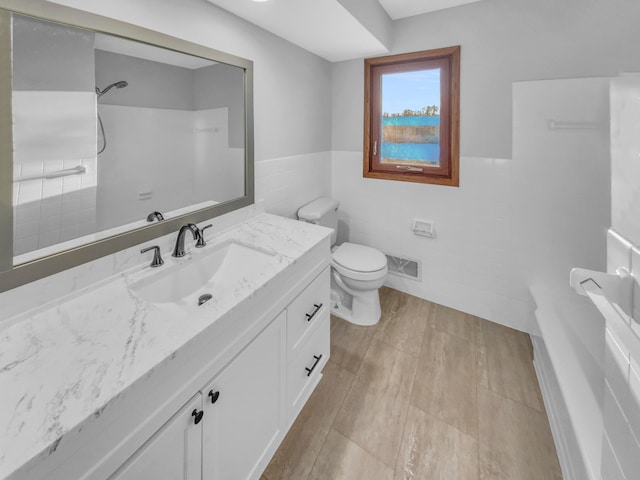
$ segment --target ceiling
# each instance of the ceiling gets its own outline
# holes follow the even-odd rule
[[[378,0],[389,16],[394,20],[440,10],[475,2],[480,0]]]
[[[232,13],[329,61],[333,62],[388,53],[389,49],[371,29],[367,27],[342,4],[354,4],[344,0],[264,0],[260,1],[244,0],[205,0]],[[370,15],[362,15],[362,5],[369,2],[373,14],[380,10],[384,21],[390,24],[392,20],[421,14],[474,2],[480,0],[376,0],[357,0],[363,2],[359,7],[362,19],[369,25]]]

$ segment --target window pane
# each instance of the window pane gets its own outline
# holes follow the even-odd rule
[[[390,164],[417,164],[423,166],[440,166],[440,100],[441,96],[440,69],[428,69],[415,71],[385,74],[381,76],[381,102],[382,106],[380,162]]]

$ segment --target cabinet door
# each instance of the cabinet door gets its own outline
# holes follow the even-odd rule
[[[199,392],[156,433],[110,477],[110,480],[131,480],[152,479],[175,480],[202,480],[201,464],[202,456],[202,427],[204,420],[202,413],[202,398]]]
[[[285,314],[283,313],[259,335],[219,374],[203,392],[205,419],[203,426],[203,480],[241,480],[258,478],[274,452],[282,437],[284,425],[285,330]]]

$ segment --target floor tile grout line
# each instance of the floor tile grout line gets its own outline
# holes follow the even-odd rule
[[[314,467],[323,449],[329,434],[333,428],[334,423],[338,413],[342,407],[353,384],[357,375],[353,374],[353,377],[349,386],[346,390],[341,402],[339,406],[335,409],[335,413],[324,436],[322,443],[314,459],[306,479],[310,477]],[[346,369],[334,363],[337,367],[349,373],[352,373]]]
[[[514,398],[503,392],[498,391],[496,387],[492,386],[491,377],[489,373],[490,365],[489,367],[489,362],[485,360],[485,367],[487,371],[487,385],[485,388],[502,397],[510,400],[514,402],[525,406],[533,410],[538,412],[545,413],[544,409],[541,410],[527,403],[525,400],[521,399]],[[538,391],[540,387],[536,375],[533,375]]]
[[[396,461],[393,467],[394,477],[398,467],[398,463],[402,454],[402,446],[405,435],[406,430],[409,416],[409,409],[413,406],[412,403],[413,391],[415,384],[416,379],[418,372],[418,364],[416,367],[411,383],[411,388],[409,394],[408,402],[402,430],[402,433],[400,437],[400,445],[398,451],[396,455]],[[422,345],[424,342],[424,335],[421,344],[421,352],[422,350]],[[414,406],[414,408],[419,408],[417,407]]]
[[[306,479],[310,478],[313,472],[314,468],[321,453],[326,443],[327,438],[333,428],[330,425],[326,432],[322,441],[322,443],[314,459],[308,474],[307,473]]]
[[[390,465],[380,458],[377,455],[342,431],[335,426],[335,420],[338,416],[337,413],[333,420],[331,427],[346,438],[361,448],[371,456],[390,468],[395,473],[395,466]],[[337,411],[338,413],[340,411],[359,375],[364,363],[364,359],[371,348],[373,344],[373,340],[377,341],[381,343],[386,343],[376,339],[374,337],[363,355],[363,362],[361,363],[357,374],[355,374],[349,389],[345,395],[341,404]],[[408,408],[411,403],[411,393],[413,389],[413,384],[417,370],[417,365],[414,373],[411,385],[411,390],[409,394],[409,398],[406,411],[404,417],[405,427],[408,414]],[[400,353],[409,356],[414,357],[399,349],[392,345],[388,345]],[[396,463],[399,455],[399,451],[396,455]],[[403,427],[403,435],[404,433],[404,425]]]
[[[429,328],[434,328],[432,318],[435,314],[437,304],[432,302],[428,302],[430,303],[429,309],[429,313],[427,316],[427,325],[421,341],[420,350],[418,357],[420,359],[423,353],[425,343],[425,338]],[[415,376],[414,381],[415,383]],[[413,385],[412,388],[413,390]]]

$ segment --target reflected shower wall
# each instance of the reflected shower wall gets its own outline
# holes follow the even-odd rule
[[[13,111],[14,123],[33,126],[28,129],[16,129],[14,133],[14,183],[13,194],[14,216],[14,255],[20,255],[33,250],[45,248],[95,231],[97,170],[96,161],[95,94],[87,92],[52,92],[25,91],[13,93]],[[83,166],[79,172],[64,175],[60,172]]]
[[[228,108],[222,108],[198,111],[188,111],[100,104],[99,108],[108,141],[108,147],[99,157],[98,167],[97,230],[104,230],[145,218],[150,211],[157,210],[164,212],[212,200],[228,200],[242,195],[244,182],[244,149],[231,149],[228,145]]]

